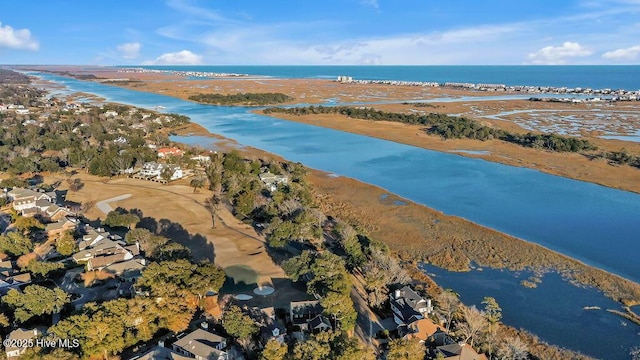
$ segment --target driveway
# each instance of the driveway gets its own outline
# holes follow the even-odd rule
[[[97,208],[105,214],[107,214],[112,211],[114,210],[109,204],[113,202],[115,202],[127,199],[127,198],[131,197],[131,194],[124,194],[119,196],[100,201],[96,204]]]

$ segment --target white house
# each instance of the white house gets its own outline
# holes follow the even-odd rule
[[[172,173],[170,181],[176,180],[184,177],[183,170],[178,166],[174,166],[161,164],[154,162],[148,162],[143,165],[143,169],[139,173],[139,175],[145,177],[149,178],[162,179],[162,175],[163,171],[168,168]]]
[[[7,193],[8,197],[12,202],[12,207],[17,211],[23,211],[27,209],[36,208],[38,200],[45,200],[49,202],[53,202],[56,200],[50,194],[37,192],[29,189],[19,188],[15,188]]]

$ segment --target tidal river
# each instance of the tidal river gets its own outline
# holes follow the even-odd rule
[[[245,108],[201,105],[162,95],[146,93],[46,74],[37,74],[45,79],[66,85],[70,90],[95,94],[112,101],[151,109],[164,105],[165,111],[186,115],[212,132],[235,140],[243,145],[255,147],[280,155],[289,160],[301,162],[310,167],[353,178],[379,186],[410,200],[541,245],[637,282],[640,282],[640,263],[637,259],[640,254],[640,195],[542,173],[538,171],[437,152],[354,134],[252,114]],[[531,296],[531,301],[542,301],[538,328],[532,320],[524,321],[527,310],[520,308],[517,301],[502,301],[506,322],[517,327],[525,327],[547,341],[606,359],[624,358],[625,349],[640,343],[639,327],[633,324],[622,324],[617,318],[602,311],[599,316],[580,323],[581,334],[545,330],[547,326],[562,329],[562,324],[547,321],[557,318],[569,307],[576,310],[576,316],[584,318],[583,306],[591,306],[575,296],[586,296],[604,308],[619,308],[597,292],[576,293],[566,289],[571,286],[563,282],[553,283],[552,287],[535,290],[537,294],[547,291],[560,291],[568,296],[560,307],[543,297]],[[513,288],[505,286],[493,286],[488,271],[474,275],[485,278],[484,295],[508,299]],[[472,292],[473,286],[452,287],[465,298],[465,288]],[[602,345],[594,349],[594,342]]]

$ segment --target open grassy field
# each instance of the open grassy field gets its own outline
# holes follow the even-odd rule
[[[209,259],[214,261],[225,269],[231,277],[237,277],[237,282],[252,282],[260,285],[271,284],[271,278],[285,278],[283,270],[275,263],[264,250],[264,238],[256,233],[252,227],[239,221],[221,204],[217,213],[216,229],[211,229],[212,222],[208,211],[204,206],[204,199],[209,195],[205,189],[193,194],[192,188],[185,184],[178,183],[167,185],[137,179],[125,178],[106,179],[84,174],[78,174],[85,185],[78,192],[68,192],[68,200],[84,203],[94,203],[125,194],[131,194],[130,198],[110,203],[112,208],[121,207],[127,209],[140,209],[145,216],[157,220],[158,231],[162,232],[190,249],[195,259]],[[91,219],[105,218],[105,214],[94,205],[85,215]],[[53,182],[54,178],[46,178],[47,182]],[[66,187],[66,182],[62,181],[62,190]],[[245,270],[239,271],[239,266]]]

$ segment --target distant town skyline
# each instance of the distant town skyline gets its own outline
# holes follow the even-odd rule
[[[228,65],[511,65],[531,64],[554,65],[640,64],[640,0],[505,1],[480,2],[469,0],[438,1],[426,0],[388,0],[264,1],[250,0],[231,2],[195,0],[175,0],[86,2],[77,0],[59,2],[35,0],[3,2],[0,18],[0,64],[186,65],[195,64]]]

